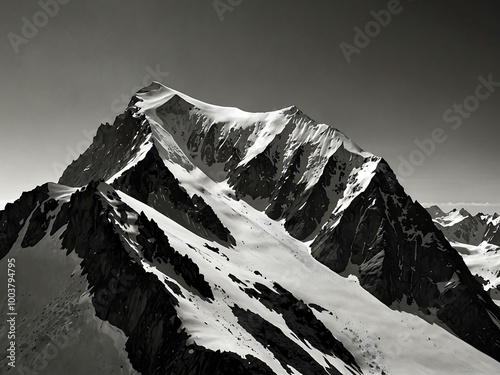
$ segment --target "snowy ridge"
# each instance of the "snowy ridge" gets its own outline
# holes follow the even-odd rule
[[[437,226],[445,235],[451,241],[479,246],[482,242],[491,243],[500,246],[500,240],[497,236],[500,226],[500,218],[499,214],[487,215],[480,213],[476,215],[472,215],[464,209],[454,209],[447,214],[437,208],[442,214],[433,215],[437,206],[427,208]]]
[[[366,186],[381,158],[362,150],[338,130],[325,124],[318,124],[295,107],[264,113],[250,113],[234,108],[221,107],[205,103],[157,83],[153,83],[136,94],[138,101],[134,104],[138,109],[136,116],[145,116],[152,129],[156,145],[165,161],[180,165],[187,170],[197,167],[215,181],[228,181],[230,185],[246,184],[244,179],[264,179],[267,183],[260,187],[249,185],[247,193],[240,190],[236,193],[244,196],[258,206],[274,211],[274,215],[292,221],[292,217],[304,215],[309,210],[308,203],[310,193],[318,195],[317,185],[325,186],[327,206],[315,213],[308,213],[315,221],[304,225],[305,229],[295,229],[298,233],[291,232],[295,237],[304,238],[319,230],[331,213],[340,214],[354,197]],[[295,169],[292,185],[302,187],[303,191],[298,193],[283,191],[282,184],[292,177],[286,174]],[[279,208],[272,207],[268,199],[278,195],[283,197]],[[261,175],[245,175],[258,172],[252,170],[257,159]],[[326,171],[328,164],[333,171]]]
[[[157,82],[153,82],[150,86],[143,88],[135,96],[141,100],[135,105],[140,109],[138,113],[143,114],[150,115],[164,104],[169,101],[175,96],[181,97],[182,99],[196,107],[199,113],[216,123],[225,123],[224,132],[226,134],[233,130],[250,128],[260,123],[259,131],[253,134],[252,143],[252,147],[256,148],[260,147],[260,141],[283,130],[283,114],[293,114],[303,119],[305,123],[320,125],[313,133],[306,132],[303,126],[301,136],[296,138],[301,138],[306,142],[308,137],[318,138],[318,134],[322,134],[326,129],[333,129],[339,138],[346,143],[345,146],[350,152],[365,156],[373,155],[362,150],[337,129],[325,124],[318,124],[304,114],[294,106],[289,107],[276,111],[252,113],[233,107],[226,107],[210,104],[204,102],[193,98],[185,94],[165,86]],[[273,125],[276,121],[281,122]],[[261,147],[261,151],[265,148]]]
[[[291,123],[294,128],[291,134],[285,134],[283,141],[287,143],[283,148],[287,150],[285,159],[290,157],[295,149],[301,145],[308,144],[315,152],[308,167],[316,167],[321,169],[327,159],[332,156],[341,144],[351,153],[364,157],[374,156],[362,150],[337,129],[325,124],[318,124],[293,106],[278,111],[256,113],[246,112],[234,107],[223,107],[206,103],[155,82],[138,92],[135,96],[140,100],[135,104],[139,109],[138,114],[144,114],[148,120],[161,126],[168,131],[172,130],[177,133],[176,125],[180,123],[163,111],[164,105],[177,96],[183,99],[187,105],[192,105],[190,115],[203,123],[197,128],[206,134],[213,125],[219,123],[223,124],[220,130],[221,136],[225,138],[219,143],[231,142],[238,145],[242,156],[238,166],[243,166],[266,149],[276,136],[284,132],[287,125]],[[315,175],[314,171],[309,171],[304,180],[309,181],[308,186],[315,184],[308,175]],[[186,139],[191,128],[185,129],[187,123],[182,123]],[[241,135],[246,135],[243,144]],[[324,162],[318,166],[318,161]]]
[[[487,220],[487,225],[500,226],[500,216],[497,214],[493,214],[495,215],[490,215]]]
[[[462,210],[459,211],[455,209],[451,211],[446,215],[441,217],[437,217],[434,219],[435,221],[443,226],[452,226],[459,223],[471,215],[467,212],[468,211]]]
[[[118,178],[124,174],[124,173],[135,165],[142,160],[143,160],[146,155],[151,149],[154,146],[151,139],[153,134],[149,134],[146,138],[144,142],[140,144],[138,152],[134,155],[133,159],[129,161],[126,165],[112,176],[106,180],[111,184]]]

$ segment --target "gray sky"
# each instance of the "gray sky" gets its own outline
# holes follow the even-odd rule
[[[3,5],[0,17],[0,115],[0,203],[15,200],[21,193],[47,181],[56,181],[63,167],[81,152],[100,122],[114,118],[137,87],[150,78],[152,69],[164,84],[204,101],[254,111],[265,111],[296,105],[315,120],[333,125],[344,132],[364,149],[384,157],[402,179],[402,184],[413,198],[425,203],[458,202],[473,213],[500,211],[499,135],[500,87],[484,87],[475,92],[481,78],[500,83],[500,4],[496,1],[443,0],[430,2],[401,0],[388,22],[383,16],[376,22],[372,12],[387,11],[388,1],[309,0],[305,1],[234,0],[88,1],[58,0],[67,4],[44,11],[38,1],[9,2]],[[355,42],[355,27],[367,30],[373,34],[367,47]],[[427,154],[421,152],[414,141],[432,137],[433,132],[441,132],[439,139],[443,143],[427,142]],[[465,101],[468,109],[460,119],[452,107]],[[339,45],[343,42],[352,46],[349,62]],[[38,24],[34,30],[24,26],[26,20]]]

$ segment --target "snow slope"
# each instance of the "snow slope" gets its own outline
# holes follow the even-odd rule
[[[197,343],[215,350],[221,348],[243,355],[249,352],[272,364],[272,369],[278,372],[282,371],[269,353],[241,328],[234,319],[230,307],[235,303],[242,307],[251,309],[280,328],[293,340],[293,333],[287,333],[286,326],[279,316],[247,297],[227,275],[232,274],[249,286],[257,282],[264,283],[272,288],[272,281],[277,282],[307,304],[314,303],[333,313],[319,312],[314,313],[354,356],[364,373],[409,374],[470,374],[491,373],[500,370],[500,364],[474,349],[443,329],[426,323],[413,315],[390,310],[360,287],[356,279],[345,279],[314,260],[305,244],[290,237],[280,223],[272,220],[243,201],[234,201],[234,193],[226,186],[212,182],[199,170],[189,171],[178,168],[176,175],[190,194],[199,194],[216,209],[216,213],[229,228],[237,240],[235,248],[226,249],[215,243],[208,244],[222,250],[220,255],[207,250],[205,239],[195,237],[183,228],[144,204],[118,191],[121,198],[137,212],[144,211],[148,217],[156,221],[165,232],[176,249],[189,256],[198,264],[211,285],[218,285],[217,308],[190,294],[192,302],[185,298],[178,313],[183,317],[183,325]],[[313,351],[311,355],[321,363],[322,357],[335,364],[341,364],[338,360]],[[306,351],[311,349],[296,340]]]

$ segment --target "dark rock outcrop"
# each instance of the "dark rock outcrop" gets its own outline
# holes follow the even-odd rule
[[[339,375],[341,374],[336,368],[332,367],[327,371],[322,367],[302,348],[286,336],[285,336],[281,330],[250,310],[241,309],[237,304],[233,308],[233,312],[238,319],[238,323],[262,344],[268,348],[278,360],[287,374],[294,374],[288,366],[292,366],[303,374],[326,375]]]
[[[49,198],[49,192],[48,183],[35,188],[31,191],[23,193],[20,198],[13,203],[8,203],[5,207],[3,211],[0,211],[0,260],[4,257],[16,241],[22,228],[30,216],[32,216],[29,226],[30,230],[28,231],[23,239],[23,247],[31,246],[43,237],[48,227],[49,221],[47,217],[48,212],[55,208],[53,199],[50,203],[45,203]]]
[[[198,266],[186,255],[179,254],[175,249],[171,247],[166,236],[153,220],[149,220],[142,212],[136,223],[139,229],[139,233],[136,238],[137,242],[141,245],[144,258],[150,262],[154,260],[172,265],[175,272],[183,278],[187,285],[195,288],[202,297],[208,298],[213,300],[214,296],[209,284],[204,280],[204,276],[200,272]]]
[[[137,155],[141,146],[146,140],[151,131],[150,127],[143,115],[137,115],[137,109],[131,105],[136,101],[134,99],[131,104],[124,113],[116,117],[113,125],[104,124],[99,127],[91,145],[83,154],[69,165],[62,175],[58,182],[61,184],[75,187],[84,186],[93,180],[106,180],[118,172]]]
[[[494,245],[500,246],[500,223],[494,219],[499,218],[497,214],[491,215],[487,215],[480,213],[473,215],[463,209],[459,211],[455,209],[446,214],[436,206],[432,206],[427,209],[434,221],[435,226],[442,231],[448,241],[452,241],[477,246],[484,242]],[[454,219],[456,214],[460,220]]]
[[[496,224],[492,222],[491,222],[487,224],[484,236],[484,240],[489,243],[498,246],[500,246],[500,223]]]
[[[153,146],[142,160],[125,172],[113,182],[112,186],[148,205],[189,229],[206,238],[221,241],[225,243],[235,243],[229,231],[222,223],[213,210],[201,197],[195,195],[191,198],[175,177],[165,165],[158,153],[157,149]]]
[[[416,304],[421,312],[422,317],[432,322],[437,318],[460,338],[500,361],[500,329],[492,319],[500,319],[500,308],[494,304],[482,287],[472,275],[461,257],[448,243],[441,232],[435,227],[429,214],[418,202],[413,202],[406,194],[387,164],[383,160],[366,190],[356,197],[340,217],[332,217],[311,245],[312,255],[333,270],[343,275],[354,274],[358,276],[362,286],[387,305],[406,310],[409,305]]]
[[[51,221],[54,216],[50,216],[50,212],[54,211],[58,206],[58,202],[51,198],[41,204],[36,208],[32,214],[26,233],[21,244],[22,247],[30,247],[36,244],[46,235],[48,227]]]
[[[347,163],[338,157],[346,152],[341,145],[335,156],[330,157],[324,168],[322,173],[316,184],[298,199],[292,202],[288,202],[289,208],[287,214],[287,220],[284,226],[291,235],[300,240],[306,240],[313,234],[317,233],[326,219],[337,203],[344,193],[349,175],[353,168],[361,166],[363,162],[363,158],[358,158],[348,167]],[[299,183],[297,189],[304,188]]]
[[[249,196],[254,199],[259,198],[269,198],[271,195],[275,187],[275,181],[274,179],[277,173],[276,162],[271,154],[271,148],[269,145],[265,150],[243,166],[240,166],[234,169],[229,175],[229,183],[241,196]]]
[[[252,297],[257,299],[270,310],[276,312],[281,315],[292,332],[303,342],[314,347],[323,353],[333,355],[338,357],[354,371],[361,373],[360,369],[351,353],[345,348],[341,342],[337,340],[321,321],[317,319],[312,311],[303,301],[299,300],[291,293],[276,283],[274,283],[274,291],[262,284],[256,282],[255,289],[250,288],[246,288],[245,292]],[[239,311],[240,319],[243,311]]]

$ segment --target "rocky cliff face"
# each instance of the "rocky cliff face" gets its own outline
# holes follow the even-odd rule
[[[315,239],[311,246],[312,256],[342,275],[354,274],[358,277],[362,286],[387,305],[405,311],[417,310],[422,318],[448,328],[460,338],[495,358],[500,359],[500,347],[498,343],[500,328],[491,316],[500,317],[500,309],[491,300],[480,285],[471,274],[460,255],[453,249],[433,223],[431,217],[423,207],[406,195],[389,166],[382,161],[367,189],[355,199],[339,217],[332,217]]]
[[[486,220],[486,228],[484,236],[484,241],[491,244],[498,246],[500,246],[500,215],[496,214]]]
[[[160,154],[171,160],[184,160],[181,164],[188,169],[196,166],[213,179],[217,181],[227,180],[239,198],[248,199],[257,208],[266,209],[270,216],[276,220],[285,219],[287,230],[297,239],[310,239],[317,233],[346,191],[360,187],[358,171],[373,169],[380,158],[362,151],[336,129],[316,122],[294,107],[266,114],[237,113],[238,119],[226,114],[227,109],[221,109],[222,115],[214,115],[213,109],[203,111],[203,105],[197,106],[177,94],[171,94],[162,105],[149,110],[147,103],[149,98],[138,95],[143,102],[138,102],[139,112],[160,120],[161,126],[153,122],[152,127]],[[152,85],[151,91],[157,89],[162,92],[160,87]]]
[[[448,240],[461,243],[477,246],[484,242],[500,247],[500,222],[498,214],[490,215],[485,215],[480,213],[476,215],[472,215],[464,209],[454,209],[448,213],[445,213],[438,208],[440,213],[433,207],[427,209],[428,212],[436,212],[437,214],[433,216],[433,220],[437,228],[440,229]]]
[[[209,205],[204,202],[203,198],[196,195],[192,197],[180,186],[179,182],[164,164],[155,147],[152,147],[147,153],[145,157],[129,170],[125,171],[122,175],[113,182],[113,186],[156,209],[177,222],[208,239],[216,239],[225,243],[234,243],[234,239]]]
[[[126,165],[139,157],[146,150],[150,147],[151,131],[149,126],[145,120],[144,116],[138,116],[132,104],[137,100],[133,99],[125,112],[117,117],[112,125],[104,124],[99,127],[91,145],[79,158],[69,165],[62,175],[58,182],[63,185],[72,186],[84,186],[91,181],[103,180],[107,180],[122,169]]]
[[[31,230],[23,240],[23,244],[31,243],[43,236],[46,228],[47,213],[40,203],[45,202],[48,198],[48,185],[44,184],[29,192],[24,192],[20,198],[16,202],[7,204],[4,210],[0,212],[0,258],[4,258],[16,241],[19,233],[26,222],[30,217],[35,209],[38,210],[33,215],[33,219],[30,223]],[[49,203],[47,208],[50,209],[52,205]]]

